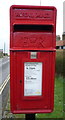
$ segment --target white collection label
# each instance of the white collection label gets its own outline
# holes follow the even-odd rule
[[[25,62],[24,65],[24,96],[41,96],[42,94],[42,62]]]

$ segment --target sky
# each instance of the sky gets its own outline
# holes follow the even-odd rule
[[[10,6],[15,4],[16,5],[40,5],[41,2],[41,6],[55,6],[57,9],[57,18],[56,31],[56,35],[60,35],[62,38],[63,28],[63,4],[64,0],[1,0],[0,3],[0,49],[4,49],[4,44],[5,46],[5,50],[8,54],[9,53],[9,49],[10,37],[10,13],[9,9],[10,11]]]

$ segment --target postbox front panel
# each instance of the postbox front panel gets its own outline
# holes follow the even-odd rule
[[[11,52],[11,57],[13,57],[13,59],[11,59],[11,84],[12,90],[11,99],[12,103],[11,101],[11,107],[12,107],[11,109],[13,113],[20,113],[18,112],[22,113],[29,112],[27,113],[31,112],[29,113],[33,112],[36,113],[36,112],[38,113],[43,112],[41,113],[46,112],[52,112],[53,108],[53,95],[54,83],[53,85],[54,81],[54,69],[55,61],[54,63],[55,59],[55,53],[49,52],[38,52],[37,55],[37,59],[30,59],[30,57],[31,53],[29,52]],[[12,69],[13,66],[13,71]],[[13,80],[13,84],[12,82]]]
[[[10,51],[10,92],[11,108],[11,112],[16,113],[49,113],[53,111],[54,105],[54,84],[55,66],[55,46],[56,28],[56,9],[53,7],[35,6],[19,6],[15,5],[11,7],[10,12],[11,13],[10,20]]]

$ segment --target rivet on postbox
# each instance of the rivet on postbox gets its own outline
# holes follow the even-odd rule
[[[30,58],[32,59],[36,59],[37,57],[37,52],[30,52]]]

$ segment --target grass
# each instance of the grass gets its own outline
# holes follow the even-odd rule
[[[52,113],[44,114],[39,114],[38,113],[37,118],[63,118],[63,77],[59,76],[56,76],[55,83],[55,90],[54,103],[55,103],[54,107],[54,111]]]

